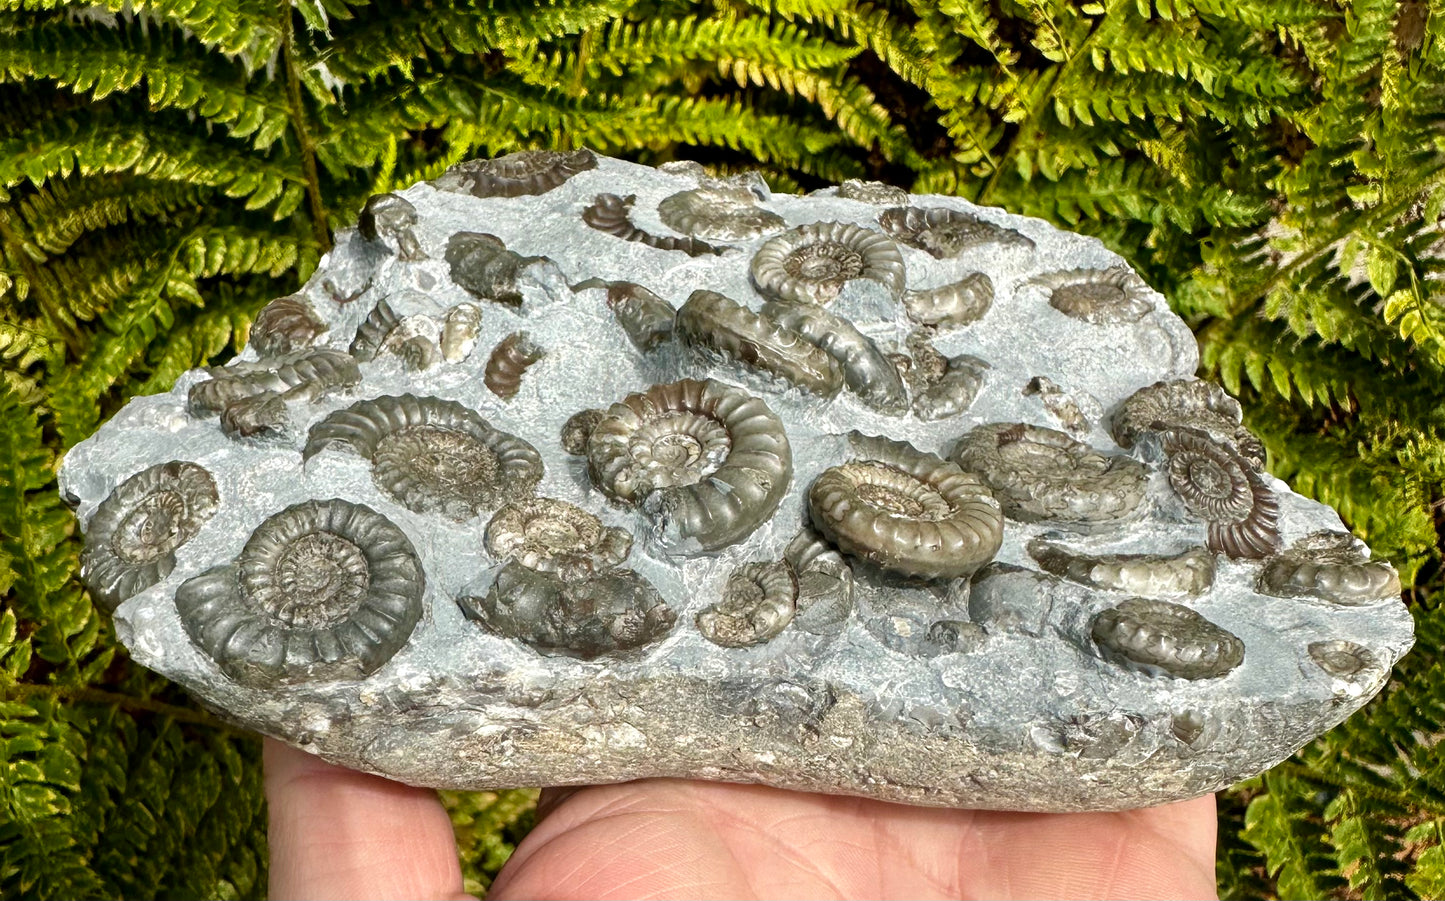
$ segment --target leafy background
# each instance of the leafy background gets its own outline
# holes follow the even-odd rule
[[[1445,260],[1445,0],[543,0],[100,0],[0,0],[0,593],[0,897],[263,896],[265,857],[257,743],[217,722],[166,682],[133,666],[75,578],[79,544],[75,522],[54,491],[56,460],[134,394],[165,390],[183,370],[233,354],[260,305],[297,287],[369,194],[437,175],[452,162],[530,147],[586,146],[647,163],[694,157],[722,172],[758,166],[778,191],[808,189],[850,177],[880,178],[922,192],[954,193],[1098,236],[1130,259],[1198,333],[1202,373],[1240,395],[1276,475],[1341,511],[1349,526],[1401,569],[1420,639],[1380,699],[1282,766],[1221,796],[1219,882],[1226,897],[1445,897],[1445,627],[1439,547],[1445,466],[1445,318],[1440,281]],[[531,792],[447,794],[472,890],[481,891],[529,824]]]

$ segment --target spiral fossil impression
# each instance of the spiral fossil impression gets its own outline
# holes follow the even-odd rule
[[[792,453],[781,422],[763,401],[743,390],[715,381],[684,380],[655,386],[612,405],[588,438],[587,454],[591,479],[609,498],[640,506],[658,524],[662,543],[671,546],[695,544],[705,550],[716,550],[743,539],[771,517],[787,490],[792,474]]]
[[[1257,586],[1260,593],[1280,597],[1309,597],[1341,606],[1367,605],[1398,598],[1401,592],[1399,576],[1391,565],[1383,561],[1370,560],[1366,555],[1363,544],[1348,533],[1322,532],[1308,536],[1283,553],[1268,560],[1260,573]]]
[[[970,249],[990,243],[1009,244],[1032,248],[1035,242],[1018,232],[980,219],[971,214],[945,208],[926,208],[904,207],[885,210],[878,219],[884,231],[896,240],[923,250],[938,259],[953,258]]]
[[[901,297],[905,282],[904,261],[896,245],[883,234],[856,225],[833,222],[820,222],[795,228],[767,241],[753,257],[750,270],[754,284],[764,296],[788,302],[825,304],[837,297],[850,280],[867,279],[882,284],[895,299]]]
[[[836,359],[791,329],[783,327],[765,315],[760,315],[716,292],[699,290],[693,293],[676,315],[677,335],[690,346],[718,353],[754,370],[783,379],[807,391],[826,397],[836,395],[843,386],[843,370]]]
[[[556,572],[568,577],[610,569],[624,562],[631,548],[632,536],[623,529],[604,526],[597,517],[570,503],[548,498],[528,498],[504,506],[494,515],[487,527],[484,544],[491,555],[499,559],[514,559],[529,568],[541,572]]]
[[[315,680],[360,679],[379,669],[405,645],[423,612],[424,572],[410,540],[397,526],[370,508],[338,499],[298,503],[268,518],[252,534],[237,560],[186,581],[176,593],[176,607],[187,634],[232,680],[261,687]]]
[[[858,453],[852,461],[828,469],[815,480],[809,492],[809,509],[814,527],[843,553],[868,561],[894,573],[925,578],[950,578],[968,575],[993,558],[1001,546],[1003,519],[999,506],[981,482],[952,463],[901,442],[854,435]]]
[[[697,628],[709,641],[724,647],[744,647],[764,643],[777,635],[794,619],[799,584],[792,570],[786,562],[744,564],[736,569],[729,576],[720,601],[699,613],[696,619]]]
[[[216,511],[220,500],[210,472],[194,463],[174,461],[147,468],[125,480],[100,504],[87,527],[85,545],[81,558],[81,578],[98,605],[111,612],[123,601],[166,578],[175,569],[175,551],[195,536]]]
[[[249,343],[262,357],[271,357],[296,352],[312,345],[317,337],[328,330],[327,324],[319,318],[310,304],[303,298],[294,295],[273,300],[260,310],[251,327]]]
[[[852,570],[840,553],[819,536],[813,528],[805,526],[784,550],[784,560],[792,570],[797,581],[797,611],[794,621],[800,630],[819,635],[837,635],[843,631],[854,606],[854,579]]]
[[[1255,469],[1262,469],[1265,462],[1265,451],[1261,442],[1242,425],[1242,411],[1239,403],[1217,384],[1197,379],[1180,379],[1158,382],[1139,390],[1126,399],[1113,414],[1110,425],[1111,433],[1121,447],[1131,448],[1145,435],[1155,435],[1169,428],[1183,427],[1203,431],[1215,441],[1233,446]]]
[[[468,161],[452,167],[434,183],[439,189],[468,193],[477,197],[511,197],[542,194],[559,186],[577,174],[597,167],[597,158],[589,149],[570,151],[531,150],[517,152],[493,159]]]
[[[1049,305],[1066,315],[1094,324],[1107,324],[1137,321],[1151,311],[1150,289],[1132,270],[1123,265],[1107,269],[1078,269],[1051,273],[1034,278],[1033,283],[1049,290]]]
[[[656,249],[668,251],[680,251],[690,256],[714,255],[723,253],[727,248],[713,245],[692,236],[660,236],[644,231],[631,222],[630,211],[636,200],[635,196],[622,197],[608,193],[598,195],[582,214],[583,221],[592,228],[628,241],[640,243]]]
[[[751,192],[741,188],[704,187],[669,195],[658,204],[658,212],[663,224],[683,234],[710,240],[742,240],[785,228],[785,223],[781,216],[758,207]]]
[[[461,522],[504,502],[530,495],[543,475],[542,459],[534,447],[521,439],[495,429],[478,414],[453,401],[407,394],[362,401],[333,413],[312,427],[303,453],[306,460],[333,446],[349,448],[372,462],[372,477],[377,486],[409,509],[422,513],[438,513]]]
[[[1189,511],[1207,522],[1207,544],[1210,549],[1237,558],[1264,558],[1278,552],[1281,541],[1278,528],[1279,504],[1272,491],[1246,459],[1229,445],[1218,443],[1202,431],[1176,427],[1162,433],[1161,442],[1167,458],[1166,469],[1169,483]]]
[[[1366,648],[1354,642],[1336,639],[1312,642],[1307,648],[1308,655],[1317,666],[1330,676],[1352,682],[1359,682],[1381,677],[1386,673],[1385,668],[1376,656]]]
[[[1191,680],[1224,676],[1243,662],[1245,648],[1241,640],[1188,607],[1166,601],[1132,598],[1098,614],[1093,621],[1091,634],[1101,654],[1106,658],[1127,668],[1153,676],[1166,676]]]

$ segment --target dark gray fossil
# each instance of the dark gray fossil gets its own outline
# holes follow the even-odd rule
[[[982,318],[990,308],[994,297],[993,283],[985,273],[973,273],[958,281],[930,289],[906,291],[903,301],[905,310],[910,320],[942,331],[970,324]]]
[[[515,397],[520,389],[522,377],[526,370],[545,356],[545,351],[532,340],[526,331],[518,331],[507,336],[493,349],[484,368],[483,382],[494,395],[505,400]]]
[[[1102,656],[1127,668],[1152,676],[1165,676],[1193,680],[1222,677],[1243,663],[1245,648],[1241,640],[1188,607],[1162,600],[1131,598],[1098,614],[1093,620],[1091,634]]]
[[[895,244],[881,233],[855,225],[836,222],[819,222],[792,229],[764,243],[751,260],[750,273],[757,290],[766,297],[788,302],[826,304],[838,296],[850,280],[867,279],[883,285],[894,298],[901,298],[905,284],[905,270],[902,256]]]
[[[798,593],[798,582],[790,566],[784,562],[759,563],[738,566],[729,576],[720,600],[699,613],[696,619],[697,628],[709,641],[724,647],[744,647],[764,643],[779,634],[795,617]]]
[[[882,412],[899,415],[908,409],[908,397],[902,378],[893,363],[871,339],[864,335],[848,320],[817,306],[769,301],[763,305],[760,314],[783,328],[793,331],[837,361],[846,387],[867,405]]]
[[[604,287],[606,291],[606,303],[634,346],[643,351],[650,351],[673,336],[676,311],[669,302],[641,285],[624,281],[609,282],[598,279],[590,279],[572,287],[573,291]]]
[[[880,224],[885,232],[898,241],[923,250],[938,259],[954,258],[969,250],[988,244],[1014,245],[1031,248],[1035,245],[1033,241],[1015,230],[1006,228],[981,219],[971,214],[945,208],[902,207],[885,210],[879,217]]]
[[[1267,560],[1259,576],[1257,587],[1261,593],[1281,597],[1309,597],[1342,606],[1368,605],[1399,598],[1401,591],[1399,576],[1389,563],[1370,559],[1363,544],[1348,533],[1320,532],[1306,537],[1281,554]]]
[[[827,398],[837,394],[844,384],[843,369],[837,360],[793,330],[782,326],[765,315],[760,315],[716,292],[698,289],[676,314],[676,330],[679,337],[690,346],[717,353],[746,367],[784,380],[804,390]]]
[[[438,189],[466,193],[478,197],[512,197],[543,194],[559,186],[578,173],[597,168],[597,158],[589,149],[569,151],[531,150],[517,152],[493,159],[468,161],[452,167],[433,183]]]
[[[820,635],[835,635],[843,632],[854,605],[854,578],[852,569],[840,553],[819,536],[814,529],[805,526],[784,550],[784,560],[792,570],[797,581],[796,626],[803,631]]]
[[[1242,411],[1239,403],[1217,384],[1197,379],[1180,379],[1159,382],[1139,390],[1122,402],[1112,415],[1110,426],[1111,433],[1121,447],[1131,448],[1145,435],[1155,435],[1169,428],[1184,427],[1202,431],[1218,442],[1229,444],[1257,469],[1264,469],[1265,450],[1261,442],[1242,425]]]
[[[358,230],[363,237],[370,241],[394,245],[399,261],[413,262],[427,259],[414,232],[418,219],[416,208],[404,198],[394,193],[384,193],[371,196],[366,202],[359,217]]]
[[[108,611],[114,610],[121,602],[168,577],[176,564],[175,551],[195,536],[215,512],[219,504],[217,489],[209,471],[194,463],[175,461],[148,467],[122,482],[98,507],[87,526],[84,549],[81,556],[81,577],[97,605]]]
[[[233,402],[272,391],[287,401],[312,401],[333,391],[357,385],[362,380],[355,359],[345,353],[328,348],[310,348],[296,353],[256,362],[243,362],[207,369],[212,379],[194,384],[188,392],[188,407],[192,415],[202,417],[217,415]]]
[[[499,560],[513,560],[540,572],[554,572],[572,578],[614,568],[626,560],[632,545],[632,536],[623,529],[605,526],[596,516],[570,503],[549,498],[534,497],[513,502],[503,507],[491,518],[484,536],[487,552]]]
[[[683,234],[709,240],[742,240],[782,229],[786,226],[781,216],[756,206],[756,195],[741,186],[713,185],[677,193],[664,198],[658,205],[659,216],[665,225]]]
[[[248,343],[263,357],[287,355],[313,345],[318,337],[329,329],[328,325],[318,317],[311,305],[302,297],[293,295],[274,300],[263,307],[252,324]]]
[[[375,360],[380,353],[387,340],[400,325],[400,319],[385,299],[378,301],[359,326],[349,347],[349,354],[359,362],[365,363]]]
[[[1163,432],[1160,437],[1166,460],[1168,482],[1187,510],[1207,523],[1207,543],[1210,549],[1237,558],[1264,558],[1277,553],[1281,543],[1278,527],[1279,504],[1273,493],[1250,463],[1230,445],[1216,442],[1207,433],[1194,429],[1174,428]]]
[[[1107,324],[1138,321],[1153,309],[1148,286],[1130,268],[1119,266],[1108,269],[1079,269],[1056,272],[1036,277],[1032,282],[1048,291],[1050,305],[1066,315],[1094,324]]]
[[[561,445],[569,455],[584,456],[587,452],[587,445],[592,432],[600,421],[606,417],[606,412],[598,409],[585,409],[571,416],[563,425],[560,436]]]
[[[1090,554],[1071,550],[1045,540],[1037,539],[1028,544],[1027,551],[1046,571],[1082,584],[1149,598],[1177,598],[1197,596],[1209,590],[1213,583],[1215,571],[1214,556],[1203,548],[1194,548],[1175,555],[1141,554]]]
[[[592,204],[583,210],[582,219],[589,227],[624,240],[639,243],[659,250],[683,252],[690,256],[716,255],[724,253],[728,248],[711,244],[691,236],[661,236],[644,231],[631,222],[630,211],[636,200],[635,196],[622,197],[604,192],[596,196]]]
[[[264,392],[235,400],[226,406],[220,416],[220,426],[224,434],[232,438],[260,438],[280,435],[289,424],[289,415],[283,396],[273,391]]]
[[[336,498],[296,504],[270,517],[257,528],[234,563],[221,565],[182,583],[176,594],[176,609],[189,638],[233,680],[259,687],[317,680],[359,679],[377,670],[405,646],[423,613],[424,573],[410,540],[397,526],[368,507]]]
[[[523,297],[518,285],[519,276],[527,266],[543,261],[544,257],[523,257],[507,249],[504,243],[494,235],[474,232],[456,232],[449,240],[445,256],[452,281],[478,298],[515,308],[522,306]]]

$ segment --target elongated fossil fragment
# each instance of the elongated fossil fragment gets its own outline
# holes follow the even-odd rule
[[[659,203],[658,212],[662,222],[670,228],[683,234],[707,240],[743,240],[783,229],[786,223],[780,215],[756,206],[756,195],[741,186],[710,185],[670,195]]]
[[[1027,550],[1044,570],[1082,584],[1149,598],[1174,598],[1193,597],[1205,593],[1213,584],[1215,572],[1214,555],[1202,548],[1195,548],[1176,555],[1140,554],[1089,554],[1070,550],[1041,538],[1028,543]]]
[[[604,288],[606,292],[606,303],[630,340],[639,350],[649,351],[673,337],[676,311],[669,302],[643,286],[632,282],[590,279],[571,287],[574,292],[592,288]]]
[[[689,346],[712,351],[754,370],[783,379],[804,390],[830,398],[841,390],[844,380],[842,368],[837,360],[793,330],[780,325],[765,315],[760,315],[716,292],[700,290],[694,292],[678,312],[676,319],[677,334]]]
[[[526,370],[545,357],[545,351],[531,339],[527,331],[518,331],[507,336],[494,348],[484,368],[483,379],[485,385],[496,396],[504,400],[514,398],[520,389],[522,377]]]
[[[543,194],[561,185],[577,174],[597,168],[597,158],[589,149],[569,151],[531,150],[517,152],[493,159],[468,161],[453,166],[432,183],[437,189],[470,194],[477,197],[512,197]]]
[[[792,569],[784,562],[746,564],[735,569],[729,576],[721,599],[698,614],[695,622],[699,630],[709,641],[724,647],[744,647],[765,643],[780,633],[793,620],[796,610],[798,584]]]
[[[1265,450],[1261,442],[1242,425],[1242,410],[1238,402],[1217,384],[1197,379],[1179,379],[1158,382],[1139,390],[1125,399],[1113,413],[1110,424],[1110,432],[1121,447],[1132,448],[1144,435],[1156,435],[1170,428],[1182,427],[1201,431],[1217,442],[1227,444],[1242,455],[1256,470],[1264,468]]]
[[[376,359],[387,340],[400,325],[400,319],[385,299],[378,301],[358,328],[348,351],[358,362],[370,362]]]
[[[367,200],[359,217],[358,228],[361,235],[368,240],[386,245],[395,244],[396,259],[406,262],[420,261],[429,258],[422,250],[414,230],[419,221],[415,206],[399,195],[392,193],[375,194]]]
[[[847,179],[837,187],[837,197],[876,205],[891,206],[901,206],[909,203],[909,194],[904,189],[881,182],[856,179]]]
[[[902,378],[893,363],[871,339],[861,333],[849,320],[816,306],[768,301],[761,309],[762,315],[784,328],[795,332],[838,362],[845,387],[867,405],[882,412],[898,415],[907,410],[908,400]]]
[[[348,354],[328,348],[309,348],[299,352],[253,363],[244,362],[208,369],[211,379],[193,385],[188,394],[188,408],[192,415],[202,417],[218,415],[232,402],[273,391],[287,401],[312,401],[333,391],[358,385],[362,378],[355,360]]]
[[[994,297],[992,280],[985,273],[973,273],[958,281],[935,288],[905,291],[903,302],[906,313],[914,322],[941,330],[956,328],[970,324],[982,318],[990,308]]]
[[[954,258],[966,251],[988,244],[1015,245],[1032,249],[1035,243],[1017,231],[988,222],[968,213],[946,208],[901,207],[885,210],[878,219],[884,231],[896,240],[923,250],[938,259]]]
[[[523,296],[517,282],[526,266],[546,260],[540,256],[523,257],[507,248],[502,240],[492,234],[463,231],[453,234],[449,240],[445,256],[453,282],[478,298],[513,308],[521,308]]]
[[[1202,430],[1173,427],[1160,435],[1166,459],[1166,470],[1169,484],[1189,512],[1207,523],[1207,544],[1210,549],[1237,558],[1263,558],[1275,554],[1280,549],[1281,539],[1278,527],[1279,503],[1271,490],[1249,462],[1230,445],[1217,442]]]
[[[1280,555],[1268,559],[1260,573],[1257,586],[1260,593],[1280,597],[1303,597],[1316,599],[1340,606],[1361,606],[1399,598],[1402,589],[1398,574],[1388,562],[1370,559],[1363,544],[1348,533],[1325,531],[1306,536]]]
[[[895,299],[901,298],[905,284],[905,270],[902,256],[895,244],[883,234],[860,226],[835,222],[819,222],[795,228],[769,240],[755,253],[750,266],[751,277],[759,292],[767,297],[787,302],[825,304],[836,298],[848,282],[857,279],[867,279],[883,285]]]
[[[459,363],[467,359],[472,353],[481,330],[482,313],[480,307],[467,301],[450,308],[445,315],[440,338],[440,348],[443,359],[450,363]]]
[[[293,295],[273,300],[260,310],[251,326],[249,344],[263,357],[272,357],[290,354],[313,345],[318,337],[329,329],[328,325],[318,317],[314,309],[303,297]]]
[[[584,222],[592,228],[623,240],[640,243],[663,251],[679,251],[691,256],[718,255],[723,253],[729,248],[713,245],[693,236],[660,236],[644,231],[632,223],[629,212],[636,201],[634,194],[624,197],[607,193],[596,195],[593,203],[583,210],[582,217]]]
[[[1151,676],[1163,676],[1193,680],[1225,676],[1243,662],[1246,647],[1238,637],[1216,625],[1192,609],[1169,601],[1131,598],[1098,614],[1093,620],[1091,634],[1100,654],[1106,659],[1132,670]]]

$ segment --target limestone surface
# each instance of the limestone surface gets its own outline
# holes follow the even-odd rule
[[[692,163],[646,168],[581,151],[528,153],[459,165],[435,181],[374,198],[301,291],[266,308],[237,361],[184,375],[169,393],[135,399],[65,458],[60,486],[87,533],[82,575],[133,656],[235,721],[339,763],[414,784],[452,788],[588,784],[659,775],[747,782],[921,804],[1043,811],[1123,809],[1201,795],[1268,768],[1349,715],[1379,690],[1414,638],[1395,573],[1346,532],[1336,513],[1267,475],[1264,447],[1242,427],[1237,402],[1197,378],[1195,340],[1163,299],[1099,242],[995,209],[858,182],[805,196],[772,194],[757,176],[711,177]]]

